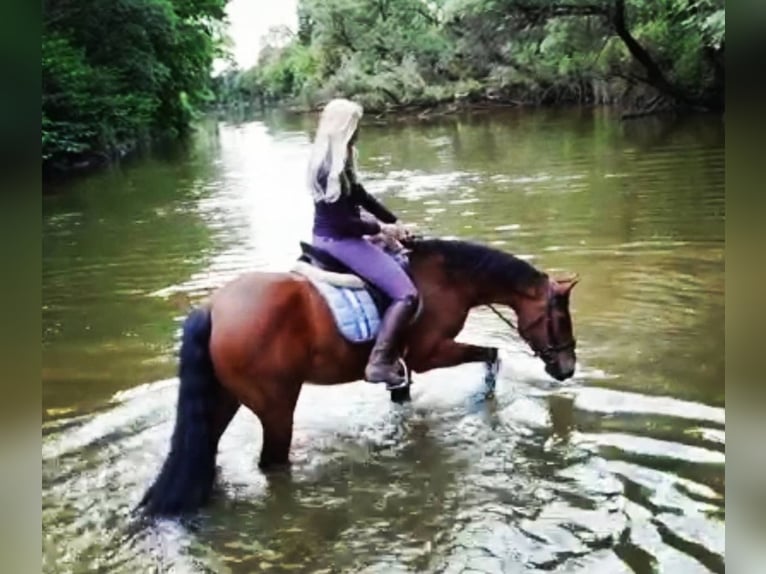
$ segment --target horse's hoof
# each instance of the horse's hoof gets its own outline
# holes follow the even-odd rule
[[[403,386],[390,391],[391,401],[397,404],[402,404],[411,401],[410,386],[408,383]]]
[[[265,473],[279,473],[291,470],[291,464],[289,460],[286,461],[282,460],[278,461],[270,460],[260,460],[258,465],[261,471]]]

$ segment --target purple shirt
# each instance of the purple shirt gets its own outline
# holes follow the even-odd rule
[[[315,209],[313,233],[318,236],[339,239],[349,237],[360,237],[364,235],[374,235],[380,232],[380,226],[378,221],[363,217],[360,208],[364,209],[384,223],[396,223],[397,217],[371,195],[359,184],[353,181],[353,176],[349,177],[345,172],[341,177],[341,185],[342,191],[339,198],[334,202],[330,203],[323,201],[315,202]],[[325,188],[327,180],[327,173],[324,169],[319,171],[318,178],[320,185]]]

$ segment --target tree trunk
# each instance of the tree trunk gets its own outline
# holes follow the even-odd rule
[[[614,0],[612,22],[616,33],[626,46],[633,57],[642,65],[646,72],[646,82],[658,90],[674,99],[678,104],[689,105],[693,104],[684,93],[668,80],[651,56],[632,35],[627,27],[625,19],[625,0]]]

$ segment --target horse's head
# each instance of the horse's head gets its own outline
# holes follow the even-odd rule
[[[462,295],[466,307],[497,304],[508,305],[515,310],[518,320],[518,330],[521,336],[538,356],[543,360],[548,374],[561,381],[571,377],[574,373],[576,361],[575,342],[569,308],[570,292],[579,279],[575,278],[553,280],[525,260],[499,250],[475,243],[455,240],[425,239],[409,239],[404,245],[412,250],[411,267],[422,269],[421,280],[426,282],[429,273],[446,273],[447,281],[440,283]],[[434,260],[435,265],[422,264]]]
[[[570,292],[578,281],[577,276],[568,279],[548,280],[546,285],[536,290],[535,296],[523,299],[516,309],[518,320],[518,332],[535,353],[545,364],[547,374],[560,381],[566,380],[574,374],[576,363],[575,347],[576,343],[573,333],[573,327],[569,309]]]

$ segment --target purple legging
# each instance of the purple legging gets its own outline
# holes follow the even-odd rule
[[[314,235],[313,243],[316,247],[325,251],[346,265],[363,278],[383,291],[394,300],[402,299],[409,296],[417,296],[417,291],[410,278],[394,259],[377,246],[362,238],[343,238],[337,239]]]

